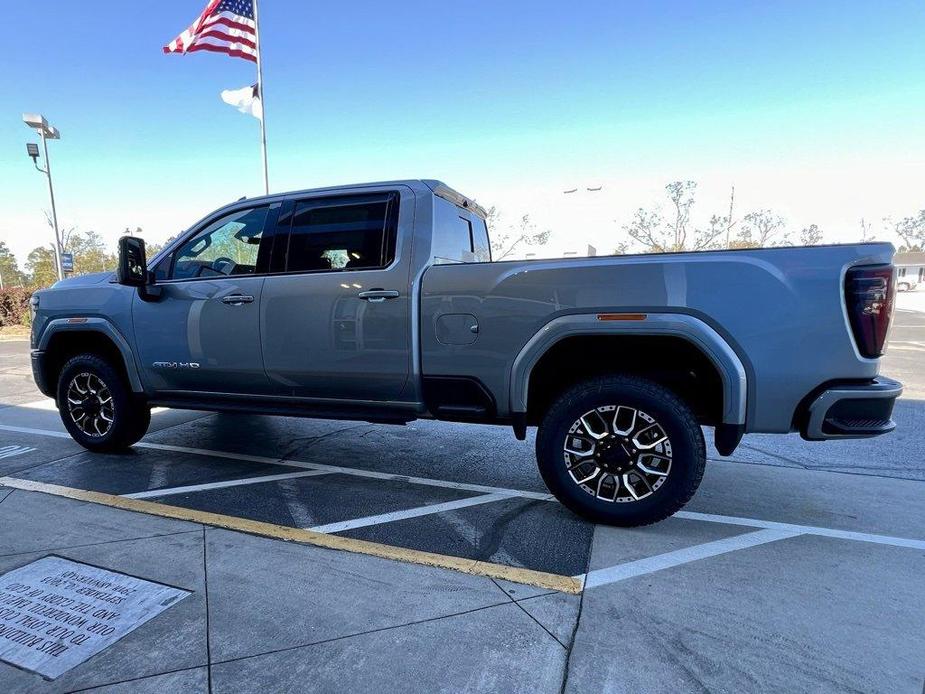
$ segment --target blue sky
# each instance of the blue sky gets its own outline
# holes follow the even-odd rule
[[[852,240],[857,216],[910,215],[925,204],[925,6],[920,2],[609,2],[327,3],[263,0],[261,9],[271,190],[379,179],[435,176],[513,217],[528,212],[555,231],[560,243],[609,243],[636,206],[652,203],[668,180],[691,177],[701,182],[700,213],[719,210],[733,182],[744,206],[778,208],[795,227],[818,222],[833,240]],[[61,222],[99,231],[113,241],[123,227],[141,225],[151,241],[165,238],[225,201],[261,192],[257,122],[219,101],[219,91],[252,83],[253,64],[214,54],[163,55],[160,48],[196,18],[206,0],[164,0],[158,3],[48,1],[40,18],[27,2],[4,8],[9,31],[1,65],[5,86],[0,113],[0,196],[6,209],[0,234],[21,256],[47,237],[41,216],[48,194],[23,151],[30,134],[19,118],[24,111],[42,111],[62,132],[62,141],[51,143]],[[563,199],[561,189],[604,183],[603,195],[592,204]]]

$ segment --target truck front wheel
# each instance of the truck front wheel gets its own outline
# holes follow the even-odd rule
[[[108,452],[126,449],[143,437],[150,423],[150,408],[133,395],[124,376],[105,360],[93,354],[81,354],[68,360],[61,371],[57,388],[57,404],[62,421],[73,439],[89,450],[100,452]]]
[[[595,522],[627,527],[645,525],[665,519],[679,510],[692,498],[702,479],[706,457],[702,432],[689,407],[669,389],[646,379],[629,376],[607,376],[584,381],[564,392],[549,409],[540,425],[536,441],[536,453],[541,475],[552,493],[571,510]]]

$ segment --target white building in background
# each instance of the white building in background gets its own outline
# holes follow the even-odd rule
[[[900,252],[895,254],[893,262],[897,270],[897,286],[902,290],[909,290],[917,288],[915,287],[925,288],[925,252]]]
[[[560,257],[564,258],[575,257],[593,257],[597,256],[597,250],[594,246],[589,244],[585,248],[577,250],[563,250],[559,255],[548,253],[536,252],[532,251],[524,254],[524,259],[530,260],[535,259]]]

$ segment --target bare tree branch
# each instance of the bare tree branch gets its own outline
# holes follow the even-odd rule
[[[906,217],[899,221],[895,221],[889,217],[882,219],[887,230],[899,237],[902,243],[899,251],[922,251],[925,246],[925,208],[919,212],[917,216]]]

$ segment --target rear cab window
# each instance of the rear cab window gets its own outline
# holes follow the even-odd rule
[[[397,226],[398,195],[393,193],[327,198],[315,198],[296,202],[292,212],[285,258],[285,272],[291,273],[379,269],[387,267],[395,258]]]
[[[470,210],[462,208],[440,197],[435,197],[434,224],[432,250],[434,264],[486,262],[491,261],[490,248],[485,220]]]

